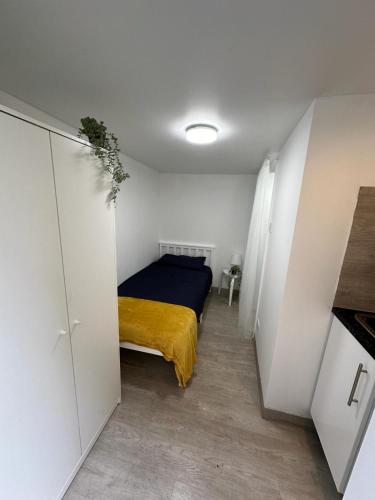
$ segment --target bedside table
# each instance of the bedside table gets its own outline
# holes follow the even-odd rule
[[[222,271],[222,275],[220,285],[218,290],[218,294],[221,294],[221,290],[223,286],[223,282],[225,278],[226,279],[230,282],[229,289],[229,299],[228,303],[230,307],[232,303],[232,301],[233,291],[235,282],[238,281],[240,282],[241,275],[240,274],[236,275],[231,274],[229,270],[230,269],[225,269]]]

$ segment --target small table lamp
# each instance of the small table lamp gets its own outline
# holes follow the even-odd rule
[[[235,253],[232,255],[231,262],[231,266],[230,270],[231,274],[237,275],[238,274],[241,272],[241,267],[242,261],[241,254],[237,253]]]

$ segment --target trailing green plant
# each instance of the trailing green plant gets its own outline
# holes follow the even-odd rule
[[[95,118],[89,117],[81,118],[81,126],[79,129],[78,136],[81,137],[86,136],[93,147],[95,156],[99,158],[102,163],[104,171],[108,172],[112,178],[112,187],[108,197],[109,201],[113,201],[116,202],[118,192],[120,191],[120,184],[128,178],[129,178],[129,174],[125,171],[120,159],[120,151],[117,138],[112,132],[108,132],[107,128],[102,121],[98,122]]]
[[[241,269],[240,266],[236,265],[232,265],[230,269],[230,274],[237,276],[238,275],[241,273]]]

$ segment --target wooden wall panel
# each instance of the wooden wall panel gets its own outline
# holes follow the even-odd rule
[[[353,223],[340,276],[334,304],[337,307],[347,308],[364,311],[375,312],[375,187],[361,187],[359,193],[357,205],[354,215]]]

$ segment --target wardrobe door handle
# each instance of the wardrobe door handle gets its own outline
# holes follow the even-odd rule
[[[81,321],[77,319],[75,321],[74,319],[71,330],[73,333],[73,331],[77,326],[81,324]]]
[[[352,388],[349,397],[348,401],[347,403],[350,407],[353,402],[358,404],[359,400],[354,398],[355,394],[359,381],[360,377],[362,373],[368,373],[366,369],[363,369],[363,365],[364,364],[360,363],[357,369]]]
[[[62,330],[59,331],[59,335],[62,336],[66,335],[67,333],[67,331],[62,329]]]

